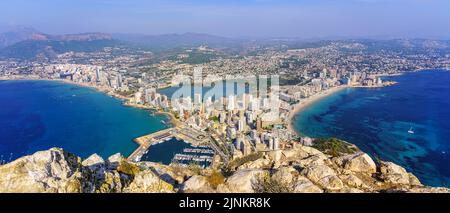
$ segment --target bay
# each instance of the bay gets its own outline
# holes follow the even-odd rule
[[[127,156],[138,147],[132,140],[137,137],[166,128],[166,125],[160,121],[169,119],[162,115],[150,115],[149,111],[130,107],[123,106],[122,101],[99,92],[94,89],[55,81],[35,81],[22,80],[18,81],[0,81],[0,156],[5,161],[10,161],[22,156],[53,147],[60,147],[66,150],[84,158],[96,153],[105,158],[117,152]]]
[[[385,80],[393,80],[399,83],[395,85],[381,88],[348,88],[326,97],[310,105],[294,116],[293,124],[295,129],[302,135],[318,138],[323,137],[336,137],[355,144],[361,149],[374,157],[387,161],[391,161],[404,167],[415,175],[425,184],[435,186],[449,186],[450,180],[450,72],[438,70],[430,70],[426,71],[414,72],[399,76],[384,77]],[[408,133],[409,128],[413,130],[414,134]]]

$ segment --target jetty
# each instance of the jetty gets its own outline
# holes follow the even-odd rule
[[[170,129],[165,129],[160,131],[139,137],[133,140],[140,146],[128,157],[128,161],[129,160],[133,162],[137,162],[140,161],[141,157],[147,152],[151,145],[155,143],[159,143],[159,141],[167,139],[171,137],[173,137],[173,135],[175,128],[168,128]]]

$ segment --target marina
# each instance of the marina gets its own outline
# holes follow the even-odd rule
[[[207,137],[197,130],[182,126],[183,127],[175,127],[163,130],[137,138],[134,141],[140,145],[127,159],[135,162],[148,161],[162,163],[168,165],[172,163],[176,163],[180,165],[187,166],[193,164],[201,166],[203,168],[210,166],[213,161],[215,153],[208,145],[209,141]]]

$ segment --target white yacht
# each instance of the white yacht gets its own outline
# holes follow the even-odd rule
[[[412,127],[408,130],[409,135],[410,134],[414,134],[415,133]]]

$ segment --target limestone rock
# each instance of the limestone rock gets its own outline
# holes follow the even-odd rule
[[[53,148],[49,150],[37,152],[32,155],[20,158],[8,164],[0,166],[0,192],[81,192],[81,159],[58,148]]]
[[[363,193],[365,192],[357,188],[344,188],[340,190],[339,193]]]
[[[299,146],[300,149],[304,152],[308,154],[308,156],[315,155],[327,156],[325,154],[318,150],[312,147],[306,146]]]
[[[280,167],[272,176],[272,178],[277,180],[281,182],[282,183],[287,184],[291,184],[294,178],[294,176],[295,175],[291,174],[297,171],[292,167]]]
[[[92,155],[82,162],[83,167],[84,167],[90,170],[94,175],[98,176],[102,176],[106,168],[105,167],[105,162],[102,157],[101,157],[96,154],[94,154]]]
[[[185,181],[183,185],[182,190],[184,192],[192,193],[193,192],[197,193],[201,192],[205,193],[207,192],[211,192],[215,191],[213,190],[208,182],[206,177],[198,175],[194,175],[186,181]]]
[[[313,166],[306,167],[302,172],[303,176],[304,175],[314,183],[319,185],[324,188],[328,190],[338,190],[342,188],[343,187],[343,183],[342,182],[337,176],[333,169],[325,165],[311,165]]]
[[[312,154],[314,155],[309,155],[308,157],[298,160],[295,161],[296,165],[297,165],[301,167],[306,167],[316,165],[325,165],[329,160],[325,155],[321,154]]]
[[[368,173],[371,174],[376,172],[376,165],[375,163],[370,156],[365,153],[360,152],[353,155],[348,156],[344,161],[344,168],[351,171],[356,172]]]
[[[391,162],[381,162],[380,169],[381,174],[380,177],[384,182],[389,184],[396,185],[410,185],[410,179],[412,179],[414,184],[417,184],[418,180],[417,179],[411,178],[411,176],[404,168],[397,165]]]
[[[327,158],[323,153],[318,150],[311,147],[299,145],[297,147],[296,145],[293,149],[283,150],[281,153],[281,158],[284,158],[284,161],[296,161],[308,158],[312,156],[316,156],[316,159],[327,159]]]
[[[408,192],[415,193],[450,193],[450,189],[449,188],[441,187],[416,187],[409,189]]]
[[[226,190],[222,188],[224,186],[221,186],[221,188],[218,187],[218,191],[226,191],[238,193],[253,193],[254,191],[254,185],[258,179],[256,178],[259,178],[266,173],[264,172],[266,171],[259,169],[246,169],[244,170],[239,170],[226,180],[225,185]]]
[[[194,175],[194,173],[188,168],[174,164],[170,165],[170,166],[152,162],[142,162],[142,164],[143,164],[151,170],[162,179],[168,183],[174,185],[181,184],[185,181],[186,177],[189,177]]]
[[[318,182],[323,178],[327,176],[336,176],[336,174],[333,169],[325,165],[311,165],[313,166],[306,167],[301,173],[305,176],[312,181],[317,183]]]
[[[123,177],[116,171],[112,171],[110,172],[105,172],[103,178],[99,183],[98,188],[97,186],[96,192],[104,193],[121,192],[123,187],[122,181]]]
[[[118,167],[120,163],[124,158],[120,153],[117,153],[113,155],[108,158],[106,164],[107,162],[107,166],[109,170],[113,170],[118,168],[116,167]]]
[[[135,175],[133,180],[125,189],[124,187],[124,192],[141,193],[163,193],[174,192],[174,187],[170,184],[166,182],[161,179],[151,171],[147,170],[139,172]]]
[[[273,161],[273,167],[276,168],[280,167],[281,163],[282,155],[282,150],[277,150],[269,152],[268,151],[267,155],[269,158],[272,163]]]
[[[344,186],[343,182],[335,175],[330,175],[321,179],[318,183],[320,185],[324,188],[331,191],[336,191],[342,189]]]
[[[413,173],[408,173],[409,177],[409,184],[412,186],[423,186],[417,177],[412,174]]]
[[[296,181],[293,185],[293,192],[298,193],[322,193],[323,191],[322,189],[315,185],[308,179],[302,176],[299,176]]]
[[[194,175],[194,171],[177,165],[164,165],[156,163],[146,162],[135,163],[128,161],[120,154],[113,155],[105,161],[99,156],[95,154],[83,161],[79,158],[61,149],[55,148],[20,158],[8,164],[0,166],[0,192],[91,192],[100,193],[123,192],[199,192],[248,193],[265,190],[266,184],[262,189],[258,179],[270,177],[271,184],[281,183],[284,190],[288,186],[291,192],[307,193],[330,192],[352,193],[369,192],[405,192],[428,193],[450,193],[450,189],[442,187],[424,187],[415,176],[396,164],[389,162],[380,162],[379,174],[375,170],[375,162],[366,154],[361,152],[354,154],[338,157],[330,157],[313,148],[304,146],[297,146],[292,149],[284,150],[268,154],[261,158],[243,165],[214,190],[209,183],[206,176]]]
[[[267,158],[260,158],[256,160],[248,162],[238,167],[238,170],[251,169],[258,169],[266,167],[270,165],[271,164],[271,160]]]
[[[290,160],[295,159],[302,159],[309,156],[308,153],[304,152],[300,149],[299,148],[295,148],[293,149],[283,150],[282,152],[282,156],[286,159]]]
[[[104,162],[103,158],[96,154],[92,154],[91,156],[86,159],[82,162],[82,165],[86,167],[96,167],[101,166],[105,164],[105,160]]]
[[[368,188],[368,187],[361,179],[356,176],[352,174],[344,174],[339,176],[342,181],[347,185],[351,187],[360,188]]]

